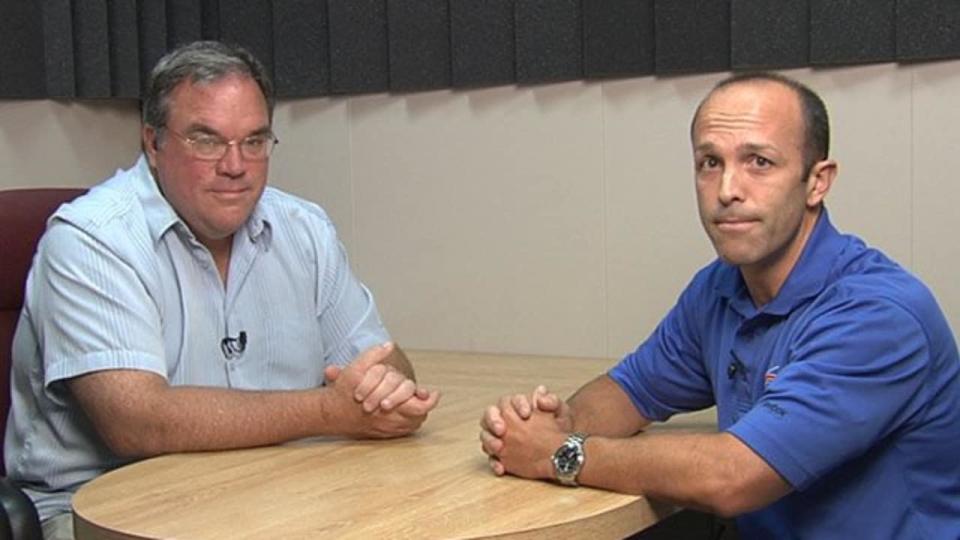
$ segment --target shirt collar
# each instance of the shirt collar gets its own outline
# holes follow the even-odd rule
[[[807,299],[820,293],[826,285],[834,264],[846,245],[844,238],[834,227],[830,221],[825,205],[821,211],[813,230],[797,262],[778,293],[773,299],[758,311],[755,306],[740,272],[737,267],[723,263],[716,289],[719,295],[728,299],[732,308],[741,314],[748,317],[760,313],[765,313],[777,316],[785,316]]]
[[[141,155],[134,167],[136,179],[136,191],[144,210],[144,214],[151,237],[154,243],[159,243],[168,230],[172,228],[182,235],[193,238],[193,234],[163,195],[152,173],[145,155]],[[269,238],[270,220],[262,207],[262,199],[258,202],[243,228],[252,242],[257,242],[263,234],[268,234],[264,238]]]

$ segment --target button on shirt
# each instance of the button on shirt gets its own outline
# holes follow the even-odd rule
[[[83,483],[124,462],[105,447],[62,381],[93,371],[122,368],[150,371],[167,379],[171,385],[195,385],[241,389],[286,390],[321,387],[327,364],[346,365],[362,350],[389,340],[369,291],[353,275],[330,220],[319,206],[267,187],[245,226],[234,235],[228,279],[224,287],[212,258],[162,196],[144,157],[134,167],[116,175],[74,202],[60,208],[51,219],[28,278],[26,300],[14,339],[11,411],[5,446],[6,467],[10,478],[26,488],[43,519],[69,510],[69,496]]]
[[[835,231],[824,209],[798,263],[774,300],[757,309],[737,269],[718,260],[699,272],[651,337],[609,373],[627,393],[643,417],[663,421],[673,414],[717,405],[720,430],[733,434],[768,462],[795,490],[769,506],[737,519],[744,538],[960,538],[960,360],[952,332],[932,295],[922,283],[878,251],[865,246],[861,240]]]

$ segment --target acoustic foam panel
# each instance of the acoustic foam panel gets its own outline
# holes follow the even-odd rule
[[[810,0],[810,62],[815,65],[847,64],[871,62],[892,61],[896,54],[896,7],[895,0]]]
[[[387,0],[387,16],[389,55],[389,78],[391,91],[413,91],[449,87],[451,82],[450,51],[450,23],[447,0]]]
[[[730,0],[655,0],[656,53],[655,72],[662,73],[710,72],[728,70],[730,66]]]
[[[955,0],[897,0],[897,58],[901,60],[925,60],[955,57],[960,56],[960,3]]]
[[[532,83],[551,82],[582,78],[582,28],[579,0],[516,0],[515,8],[516,48],[516,74],[518,83]]]
[[[220,0],[220,34],[223,41],[241,45],[251,52],[264,66],[268,74],[273,78],[273,24],[272,20],[273,8],[270,0]]]
[[[654,0],[582,0],[583,35],[583,66],[584,76],[591,78],[649,74],[654,72]]]
[[[513,83],[515,79],[514,0],[449,0],[451,43],[451,68],[452,86],[457,87],[475,87]]]
[[[731,0],[731,64],[734,69],[765,69],[799,67],[807,64],[809,55],[809,6],[807,0]]]
[[[18,98],[39,97],[46,93],[46,82],[44,46],[43,13],[40,4],[35,2],[0,2],[0,98]]]
[[[325,3],[312,0],[285,0],[273,4],[275,82],[277,95],[281,97],[303,97],[324,95],[329,93],[330,81],[327,16]]]
[[[106,0],[86,0],[73,3],[74,51],[74,64],[76,81],[77,97],[90,98],[104,98],[110,96],[110,63],[108,25],[108,14]]]
[[[45,80],[46,92],[43,97],[76,97],[76,87],[72,15],[72,8],[69,0],[45,0],[42,4],[43,43],[44,61]]]
[[[331,92],[336,93],[362,93],[387,91],[389,87],[389,79],[388,50],[385,0],[328,0],[328,9],[330,36],[330,56]]]
[[[137,30],[137,6],[134,2],[112,1],[107,4],[108,8],[109,32],[109,54],[111,81],[111,96],[125,98],[139,98],[140,82],[139,47],[139,38]]]
[[[201,34],[203,39],[208,40],[220,40],[220,19],[219,0],[201,0]],[[278,4],[283,4],[287,2],[278,2]]]
[[[172,48],[202,39],[202,3],[195,0],[167,0],[166,13],[167,13],[168,31],[167,44]]]
[[[140,53],[139,55],[141,88],[145,87],[148,82],[149,75],[154,66],[167,50],[167,30],[166,3],[162,0],[139,0],[138,23]]]

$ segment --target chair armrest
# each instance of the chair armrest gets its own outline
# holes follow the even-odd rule
[[[0,538],[9,538],[13,540],[42,540],[42,531],[37,512],[32,502],[22,490],[11,482],[5,477],[0,477]]]

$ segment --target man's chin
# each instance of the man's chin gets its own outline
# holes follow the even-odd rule
[[[715,247],[715,250],[719,259],[725,263],[734,266],[747,266],[756,262],[755,256],[751,253],[746,253],[734,250],[724,250]]]

